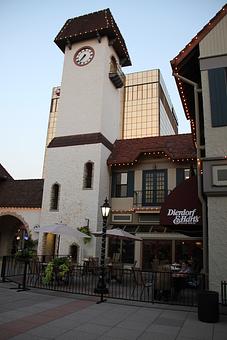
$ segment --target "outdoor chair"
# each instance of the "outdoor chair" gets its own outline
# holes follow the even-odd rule
[[[167,301],[172,295],[172,274],[169,265],[165,265],[161,266],[158,266],[158,269],[156,274],[155,283],[155,295],[158,300],[163,300]]]
[[[98,274],[99,266],[99,258],[97,257],[89,257],[88,267],[88,271],[95,275]]]
[[[148,301],[150,298],[150,292],[151,294],[151,299],[153,303],[154,301],[154,282],[155,274],[152,272],[143,272],[142,270],[136,269],[133,267],[132,266],[133,284],[133,289],[131,295],[132,296],[134,296],[135,291],[140,292],[140,300],[141,300],[144,293],[145,292],[147,292]]]

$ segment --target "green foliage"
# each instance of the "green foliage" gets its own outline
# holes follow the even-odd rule
[[[66,257],[57,257],[50,261],[45,269],[44,277],[43,278],[43,282],[46,284],[48,284],[52,282],[54,278],[58,277],[62,279],[69,271],[70,266],[69,259]]]
[[[17,251],[15,255],[15,258],[18,260],[24,261],[28,261],[36,256],[36,252],[37,242],[38,242],[37,240],[33,240],[30,234],[29,234],[27,240],[24,240],[24,248]]]
[[[51,261],[51,263],[50,261],[45,269],[45,273],[43,279],[43,283],[48,284],[53,280],[54,268],[53,261]]]
[[[92,235],[88,226],[83,226],[77,229],[79,230],[79,231],[89,236],[90,236]],[[88,238],[85,237],[84,239],[84,243],[86,244],[90,242],[91,238],[90,237]]]

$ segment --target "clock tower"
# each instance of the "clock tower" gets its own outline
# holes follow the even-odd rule
[[[100,207],[109,195],[109,174],[106,162],[115,140],[121,137],[120,130],[121,97],[123,93],[124,77],[120,67],[132,65],[131,63],[124,40],[117,26],[109,9],[107,9],[67,20],[54,41],[64,54],[64,62],[55,136],[46,148],[44,169],[44,187],[42,211],[40,224],[43,226],[55,223],[65,223],[76,229],[85,226],[89,226],[90,231],[102,230],[102,219],[100,213]],[[86,244],[81,240],[69,240],[63,237],[59,246],[59,254],[68,254],[71,243],[76,243],[80,249],[80,256],[95,256],[97,252],[96,238],[92,237],[90,242]],[[57,244],[49,244],[46,236],[42,239],[40,235],[39,253],[50,253]]]

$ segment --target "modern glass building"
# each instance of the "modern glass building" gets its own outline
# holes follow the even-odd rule
[[[122,138],[125,139],[147,137],[163,135],[172,135],[178,133],[178,125],[176,116],[162,76],[159,69],[150,70],[128,74],[126,75],[125,92],[123,107],[123,119]]]

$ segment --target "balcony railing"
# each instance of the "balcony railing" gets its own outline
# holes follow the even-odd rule
[[[118,65],[115,65],[111,64],[109,75],[109,77],[112,82],[116,88],[121,88],[124,84],[125,80],[125,76],[123,72],[121,70]]]
[[[138,191],[134,191],[133,203],[134,207],[142,207],[155,206],[159,206],[163,203],[170,192],[170,190],[166,190],[162,189],[164,190],[148,190]]]

